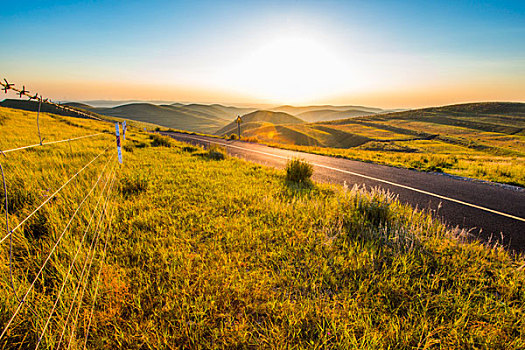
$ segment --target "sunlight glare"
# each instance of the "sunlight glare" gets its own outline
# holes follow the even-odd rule
[[[352,89],[350,62],[345,62],[337,55],[336,51],[319,42],[305,36],[287,35],[267,42],[254,51],[244,56],[237,62],[224,70],[225,76],[234,88],[251,92],[266,99],[276,101],[285,101],[289,103],[299,103],[338,93],[341,89],[346,90]]]

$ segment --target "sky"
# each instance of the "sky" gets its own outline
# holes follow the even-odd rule
[[[56,100],[158,100],[188,102],[243,104],[315,104],[366,105],[387,108],[410,108],[479,101],[525,101],[525,1],[158,1],[4,1],[1,6],[0,19],[3,29],[0,35],[0,77]]]

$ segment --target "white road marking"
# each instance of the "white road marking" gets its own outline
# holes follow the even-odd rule
[[[423,190],[381,179],[345,170],[315,163],[310,163],[314,166],[344,173],[391,185],[438,198],[460,204],[506,217],[520,221],[525,222],[525,218],[523,218],[506,213],[495,210],[470,203],[437,194]],[[228,147],[235,148],[278,158],[285,159],[289,159],[289,157],[274,154],[266,152],[237,146],[222,142],[213,141],[205,139],[193,138],[202,141],[223,145]],[[193,137],[186,137],[191,139]]]

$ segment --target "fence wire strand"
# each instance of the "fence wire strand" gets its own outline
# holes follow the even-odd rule
[[[44,336],[53,314],[59,302],[64,289],[70,276],[86,237],[92,222],[97,212],[97,210],[102,199],[105,198],[104,193],[108,184],[109,184],[109,178],[105,184],[102,190],[98,200],[93,210],[90,218],[77,249],[73,258],[69,266],[68,272],[64,278],[60,289],[57,295],[56,299],[47,319],[42,331],[39,337],[35,350],[38,348]],[[106,207],[108,203],[108,198],[106,198],[101,214],[104,212]],[[115,167],[112,168],[110,177],[114,175]],[[107,194],[111,193],[112,187],[110,186],[108,190]],[[100,222],[94,230],[95,231],[98,229]]]
[[[72,214],[63,220],[68,220],[65,226],[55,240],[50,242],[51,248],[45,257],[29,286],[23,290],[17,290],[15,285],[13,253],[13,244],[14,234],[77,177],[106,153],[112,146],[108,146],[73,174],[65,182],[19,222],[10,224],[8,207],[9,203],[6,179],[1,163],[0,170],[2,176],[5,206],[6,232],[0,240],[0,245],[9,237],[9,270],[11,287],[16,306],[0,334],[0,341],[9,342],[7,334],[24,307],[29,310],[38,318],[38,314],[33,308],[35,299],[29,296],[34,295],[38,281],[46,274],[44,270],[54,255],[58,257],[59,249],[67,240],[63,238],[78,230],[78,240],[76,234],[73,242],[81,241],[72,247],[75,253],[69,264],[63,264],[68,267],[59,289],[53,289],[53,303],[50,308],[47,303],[39,304],[42,312],[47,316],[39,336],[36,340],[35,350],[37,350],[48,337],[51,329],[57,329],[53,337],[53,346],[59,344],[56,348],[65,347],[65,331],[69,330],[67,344],[68,349],[73,345],[73,339],[78,339],[78,346],[86,347],[95,312],[103,267],[107,264],[107,250],[112,224],[114,209],[109,203],[114,200],[114,192],[118,166],[115,155],[108,157],[98,175],[92,186],[86,194],[79,192],[78,196],[83,197]],[[39,143],[0,151],[0,155],[7,157],[7,153],[16,152],[44,146],[48,146],[68,142],[71,148],[71,142],[110,134],[103,132],[47,142],[42,137],[39,120],[42,104],[46,104],[67,112],[69,116],[78,116],[105,122],[93,113],[55,102],[36,93],[32,94],[24,85],[20,89],[5,79],[0,82],[0,90],[5,92],[14,91],[20,98],[27,97],[29,101],[34,100],[38,103],[37,122]],[[64,309],[62,314],[58,311],[60,303],[66,300],[65,292],[67,286],[75,291],[68,306],[59,308]],[[76,335],[79,324],[83,325],[84,333],[80,338]],[[78,318],[83,305],[86,310],[83,323]],[[96,189],[101,190],[97,200],[88,198],[93,197]],[[22,346],[26,342],[27,332],[18,345]],[[83,266],[80,274],[75,265]],[[77,227],[86,222],[86,227],[81,229]],[[77,275],[76,284],[73,276],[75,270]],[[56,342],[62,324],[60,339]],[[77,224],[73,224],[75,219],[79,220]],[[105,178],[103,187],[100,183]],[[91,203],[95,203],[90,210]],[[67,308],[67,317],[64,313]],[[70,202],[66,197],[66,203]]]
[[[1,90],[2,90],[7,94],[8,91],[11,90],[17,93],[21,99],[24,96],[29,98],[29,101],[34,100],[38,101],[40,104],[44,103],[55,107],[64,111],[77,114],[83,117],[100,121],[104,121],[103,120],[93,115],[69,106],[62,105],[52,101],[48,98],[44,98],[37,93],[35,95],[31,95],[30,92],[25,89],[25,85],[24,84],[22,90],[15,87],[15,84],[9,83],[4,77],[4,82],[0,81]]]
[[[105,150],[100,153],[82,168],[79,170],[72,176],[58,189],[43,202],[31,213],[16,226],[10,231],[0,240],[0,244],[11,235],[19,228],[46,204],[53,198],[67,185],[82,172],[89,166],[97,159],[105,153],[111,147],[107,147]]]
[[[66,226],[60,235],[55,244],[49,253],[44,262],[41,266],[36,276],[19,303],[13,314],[9,320],[3,331],[0,335],[0,341],[7,331],[9,327],[21,309],[27,297],[33,288],[42,273],[44,268],[61,241],[82,206],[94,190],[100,181],[103,174],[100,175],[94,185],[78,206],[77,208],[66,225]],[[104,168],[109,164],[109,161],[113,158],[109,158]],[[90,164],[95,160],[93,160],[88,164]],[[15,230],[12,230],[11,232],[11,233]]]
[[[79,283],[78,283],[74,293],[73,300],[71,301],[67,316],[65,321],[57,347],[59,349],[63,339],[71,313],[76,302],[77,296],[83,281],[87,265],[90,258],[88,253],[85,261],[81,274],[79,278]],[[88,277],[91,268],[95,253],[96,248],[91,254],[91,259],[87,273]],[[98,231],[97,235],[92,241],[92,246],[95,242],[95,248],[98,243],[100,235],[100,231]],[[99,219],[98,226],[105,215],[104,211]],[[87,278],[83,288],[83,291],[87,282]],[[90,251],[91,252],[91,248]]]
[[[86,288],[89,282],[89,275],[92,267],[95,254],[95,251],[92,256],[86,277],[84,285],[83,285],[81,294],[79,299],[78,300],[78,306],[76,312],[75,317],[72,328],[70,330],[70,334],[67,349],[69,350],[72,341],[76,331],[76,329],[78,322],[78,318],[83,301]],[[106,235],[106,243],[107,241],[107,233]],[[104,249],[104,253],[105,255],[105,251]],[[98,237],[97,240],[99,239]]]
[[[65,139],[61,140],[46,142],[20,147],[12,149],[4,150],[0,151],[0,152],[5,154],[6,153],[12,152],[38,147],[55,144],[83,139],[102,135],[110,135],[106,133],[97,133],[95,134],[87,135],[74,138]]]
[[[114,208],[112,208],[112,212],[111,213],[108,227],[108,231],[106,233],[106,239],[104,249],[104,257],[101,264],[97,278],[96,286],[94,295],[90,314],[89,319],[87,326],[85,330],[84,347],[84,349],[86,349],[87,343],[88,338],[92,320],[93,318],[95,305],[98,294],[98,291],[100,282],[100,278],[102,270],[103,265],[104,266],[106,258],[106,252],[109,234],[111,230],[111,224],[113,216],[113,212]]]

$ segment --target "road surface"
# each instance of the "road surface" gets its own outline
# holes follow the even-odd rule
[[[206,146],[210,144],[218,144],[226,147],[229,154],[249,161],[277,168],[284,168],[287,161],[293,157],[299,157],[314,165],[314,181],[339,184],[345,183],[350,186],[364,184],[368,187],[378,186],[398,194],[401,201],[421,209],[430,209],[443,219],[449,226],[467,229],[473,237],[486,241],[490,239],[502,241],[505,246],[520,252],[525,252],[525,189],[477,181],[470,181],[441,174],[420,172],[416,171],[344,159],[273,148],[265,145],[171,132],[162,133],[178,140]]]

